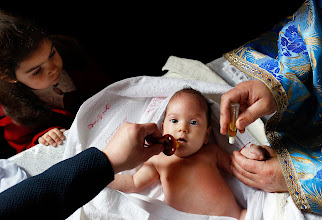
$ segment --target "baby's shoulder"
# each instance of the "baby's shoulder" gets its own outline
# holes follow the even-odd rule
[[[208,154],[216,154],[218,152],[218,148],[219,148],[217,144],[213,143],[209,143],[205,145],[204,144],[203,148],[201,148],[203,153]]]
[[[168,164],[168,159],[167,161],[168,157],[167,159],[168,156],[166,156],[162,153],[159,154],[154,156],[153,156],[145,163],[149,163],[155,166],[155,167],[166,164],[167,162]]]
[[[215,144],[207,144],[203,146],[204,147],[200,149],[199,154],[200,157],[203,157],[203,159],[211,159],[209,160],[214,161],[216,158],[216,156],[218,152],[218,146]]]

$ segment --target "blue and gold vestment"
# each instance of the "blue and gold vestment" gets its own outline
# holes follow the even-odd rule
[[[272,147],[277,151],[280,164],[290,193],[297,207],[304,211],[322,214],[322,155],[321,151],[322,143],[322,28],[321,24],[322,12],[322,0],[306,0],[300,9],[292,16],[287,18],[276,26],[270,31],[251,41],[239,48],[224,55],[230,62],[243,72],[264,82],[272,92],[278,106],[278,110],[266,125],[266,135]]]

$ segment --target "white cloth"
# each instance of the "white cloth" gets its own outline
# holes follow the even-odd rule
[[[67,140],[64,158],[73,156],[91,145],[103,149],[115,132],[124,121],[140,123],[154,122],[160,125],[165,108],[171,95],[176,91],[187,86],[197,89],[216,101],[220,100],[220,95],[231,88],[215,73],[211,71],[213,65],[204,65],[198,61],[191,60],[174,57],[170,57],[163,70],[169,70],[165,78],[153,77],[139,77],[127,79],[116,83],[105,89],[84,103],[80,109],[70,130],[70,134]],[[69,219],[189,219],[233,219],[226,217],[220,217],[196,215],[180,212],[168,206],[162,202],[162,192],[159,182],[157,182],[139,194],[124,194],[112,189],[106,188],[90,202],[76,211]],[[289,195],[285,193],[268,193],[250,188],[239,182],[236,178],[226,177],[228,184],[232,190],[238,202],[247,208],[246,220],[268,220],[275,219],[279,220],[304,219],[316,220],[319,216],[312,214],[302,214],[295,206]],[[268,142],[263,135],[263,124],[259,121],[255,128],[243,135],[238,134],[235,149],[239,148],[250,141],[254,143]],[[228,144],[227,138],[215,132],[216,140],[225,150],[231,151],[235,148]],[[214,106],[214,131],[219,131],[218,118],[219,105],[215,102]],[[217,84],[196,81],[184,80],[181,78],[190,79],[196,79],[221,83]],[[127,172],[134,173],[135,169]]]
[[[66,144],[65,140],[62,145],[55,147],[48,145],[39,144],[20,153],[15,155],[8,159],[8,160],[13,162],[24,169],[28,176],[34,176],[39,174],[43,172],[55,164],[62,160]],[[64,136],[68,137],[69,130],[64,132]]]
[[[198,90],[207,96],[212,97],[216,100],[220,100],[220,96],[232,87],[224,85],[211,83],[200,81],[194,81],[161,77],[135,77],[118,82],[108,87],[85,102],[81,107],[70,129],[65,149],[64,158],[68,158],[84,150],[88,147],[92,146],[103,149],[117,130],[125,121],[135,123],[141,123],[152,122],[157,123],[159,127],[163,119],[163,115],[168,102],[173,93],[185,87],[190,87]],[[233,219],[220,217],[195,215],[186,213],[182,213],[155,199],[163,199],[163,194],[159,184],[155,183],[140,193],[140,199],[129,199],[134,203],[132,212],[137,214],[137,219],[160,219],[159,213],[168,213],[163,218],[170,219],[211,219]],[[93,215],[109,215],[111,212],[115,218],[116,210],[106,205],[112,200],[121,201],[120,198],[123,194],[118,193],[113,190],[106,188],[94,199],[75,213],[70,219],[76,219],[83,218],[94,219]],[[236,141],[236,146],[228,144],[228,138],[219,134],[219,104],[213,101],[213,129],[218,145],[231,152],[241,147],[248,142],[259,143],[247,132],[242,135],[238,134]],[[253,198],[257,198],[263,192],[255,190],[245,186],[238,181],[231,185],[234,191],[239,191],[237,198],[238,202],[248,207],[249,213],[254,213],[253,209],[248,204]],[[117,208],[117,215],[121,218],[128,214],[121,208]],[[146,210],[146,202],[142,201],[142,198],[149,202],[149,211]],[[253,202],[255,208],[258,210],[258,202]],[[127,200],[125,207],[130,209]],[[227,178],[233,181],[236,178]],[[128,172],[134,173],[135,169]],[[247,192],[245,195],[240,191]],[[146,214],[140,216],[141,212]],[[149,218],[146,217],[147,211]]]
[[[198,86],[200,82],[194,82],[179,80],[183,78],[187,79],[214,82],[226,85],[227,79],[233,78],[237,70],[227,63],[225,58],[219,58],[206,65],[196,60],[185,59],[171,56],[163,69],[168,71],[166,77],[180,78],[175,81],[170,79],[150,78],[147,82],[141,77],[122,81],[104,91],[86,102],[82,107],[71,129],[71,134],[66,132],[67,139],[62,146],[56,148],[39,144],[38,145],[10,158],[31,175],[36,175],[43,171],[53,164],[61,160],[64,154],[64,158],[69,157],[83,150],[87,146],[98,146],[101,150],[124,119],[123,115],[134,110],[133,114],[147,112],[146,117],[142,117],[142,121],[157,120],[156,116],[166,105],[164,97],[158,98],[147,98],[151,95],[170,94],[181,87],[184,81]],[[141,193],[142,195],[136,194],[126,195],[114,190],[106,188],[90,202],[76,211],[69,219],[171,219],[207,219],[207,216],[194,215],[176,211],[155,198],[162,199],[162,190],[157,181],[153,186]],[[296,208],[290,196],[285,193],[267,193],[251,189],[232,177],[228,182],[238,201],[242,204],[247,204],[248,212],[246,219],[263,220],[319,220],[320,216],[307,213],[303,214]],[[252,135],[261,145],[266,143],[263,123],[258,119],[252,129],[248,129],[247,137]],[[227,143],[227,138],[217,134],[218,141],[224,147],[232,150]],[[167,83],[162,86],[155,82],[151,85],[134,85],[138,82],[149,83],[150,79]],[[217,94],[207,95],[218,101],[221,95]],[[151,99],[149,103],[140,105],[138,99],[142,100]],[[224,219],[226,218],[211,217],[208,219]],[[139,92],[138,86],[146,87]],[[132,94],[130,86],[135,86]],[[224,91],[230,87],[220,87]],[[240,142],[239,138],[236,143],[241,146]],[[242,143],[249,142],[245,138]],[[132,108],[131,103],[137,103]],[[64,153],[65,147],[69,148]],[[111,126],[111,132],[107,129]],[[238,72],[239,77],[243,74]],[[127,119],[133,120],[132,116]],[[157,91],[160,87],[165,87]],[[106,92],[107,97],[103,97]],[[141,118],[136,121],[141,122]]]
[[[6,159],[1,159],[0,162],[0,193],[14,185],[22,181],[27,178],[27,175],[17,164]]]

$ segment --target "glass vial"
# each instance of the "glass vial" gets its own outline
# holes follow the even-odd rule
[[[230,110],[230,122],[228,128],[229,142],[230,144],[234,144],[235,142],[235,137],[237,133],[236,123],[239,113],[239,107],[240,107],[239,103],[231,103]]]

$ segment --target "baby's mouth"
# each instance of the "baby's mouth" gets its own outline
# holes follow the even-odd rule
[[[177,138],[177,142],[182,143],[186,143],[188,141],[183,138],[179,138],[178,140]]]

